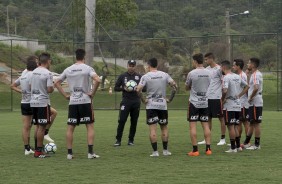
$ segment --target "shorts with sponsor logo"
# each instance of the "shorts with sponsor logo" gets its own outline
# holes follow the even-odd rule
[[[34,125],[45,125],[50,124],[51,118],[50,120],[51,113],[50,109],[50,105],[45,106],[47,107],[32,107],[33,119],[33,121],[32,119]]]
[[[257,123],[261,123],[262,119],[262,113],[263,107],[250,106],[249,109],[249,120],[251,124],[254,123],[252,124]]]
[[[208,108],[197,108],[191,103],[189,103],[189,105],[187,115],[187,121],[192,122],[199,121],[204,122],[208,122],[209,117],[208,116]]]
[[[21,103],[21,111],[22,115],[27,116],[33,115],[32,110],[32,108],[31,108],[29,103]]]
[[[146,109],[147,124],[150,125],[158,123],[161,125],[167,125],[168,123],[168,111],[166,110],[150,109]]]
[[[222,99],[208,99],[208,116],[213,118],[222,117],[223,115],[223,106],[221,100]]]
[[[225,125],[238,125],[239,123],[239,121],[240,111],[230,111],[224,110],[223,113],[224,115]]]
[[[70,125],[88,124],[93,123],[94,121],[94,113],[92,108],[92,104],[90,103],[86,103],[88,104],[81,104],[73,105],[69,105],[68,119],[67,124]]]
[[[242,121],[247,121],[249,118],[249,108],[243,107],[242,106],[241,111],[239,116],[239,120]]]

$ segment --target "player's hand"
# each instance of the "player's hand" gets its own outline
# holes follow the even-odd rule
[[[254,99],[248,99],[248,101],[250,104],[253,100]]]
[[[92,92],[88,92],[90,93],[86,93],[92,100],[93,96]]]
[[[168,103],[172,102],[167,98],[166,97],[166,102]]]
[[[70,100],[70,95],[67,95],[65,96],[66,100]]]
[[[125,87],[122,89],[126,91],[126,92],[130,92],[131,91],[127,91],[129,90]]]

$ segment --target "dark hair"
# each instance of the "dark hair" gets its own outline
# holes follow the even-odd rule
[[[156,58],[152,58],[148,60],[147,64],[150,66],[154,68],[157,68],[158,64],[158,62]]]
[[[221,66],[228,68],[226,69],[231,69],[231,65],[230,61],[226,60],[225,60],[221,62]]]
[[[37,56],[29,56],[27,59],[26,66],[27,70],[32,71],[36,68],[37,68],[37,64],[36,60],[38,59]]]
[[[253,58],[255,57],[248,59],[250,60],[252,64],[254,64],[256,68],[258,68],[260,63],[260,60],[257,58]]]
[[[244,67],[244,61],[241,59],[234,59],[235,65],[240,67],[240,69],[243,69]]]
[[[44,52],[40,54],[39,58],[39,62],[40,66],[42,64],[47,64],[47,63],[50,59],[51,58],[49,53],[45,52]]]
[[[210,53],[207,53],[203,56],[206,58],[210,58],[215,59],[215,57],[213,53],[209,52]]]
[[[193,60],[194,60],[199,64],[203,64],[204,58],[202,53],[197,53],[199,54],[195,54],[192,56]]]
[[[76,60],[83,60],[85,56],[86,53],[84,49],[78,49],[75,51],[76,55]]]

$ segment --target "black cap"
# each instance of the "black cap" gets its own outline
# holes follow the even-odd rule
[[[129,60],[128,63],[128,65],[136,65],[136,61],[134,60]]]

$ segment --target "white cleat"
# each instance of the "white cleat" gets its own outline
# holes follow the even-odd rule
[[[231,148],[228,150],[224,152],[228,153],[237,153],[237,149],[232,149]]]
[[[249,143],[247,144],[241,144],[241,146],[243,149],[247,149],[252,146],[251,145],[250,143]]]
[[[199,142],[196,144],[201,145],[206,144],[206,141],[204,140]]]
[[[99,158],[100,156],[95,154],[95,153],[92,154],[88,153],[88,159],[90,159]]]
[[[225,139],[220,139],[220,141],[216,144],[219,146],[227,144],[226,143]]]
[[[258,150],[262,148],[260,146],[256,146],[255,145],[251,146],[245,149],[250,150]]]
[[[74,158],[72,154],[68,154],[67,157],[68,160],[70,160]]]
[[[54,140],[50,138],[49,134],[45,134],[47,135],[44,135],[44,140],[48,141],[49,142],[54,143]]]
[[[35,152],[31,149],[28,151],[26,148],[25,150],[25,155],[35,154],[33,153]]]
[[[158,151],[155,151],[149,156],[154,157],[158,157],[159,155]]]
[[[166,156],[171,156],[173,154],[167,150],[163,150],[163,155]]]
[[[237,147],[237,152],[242,152],[243,150],[240,146],[238,149]]]

